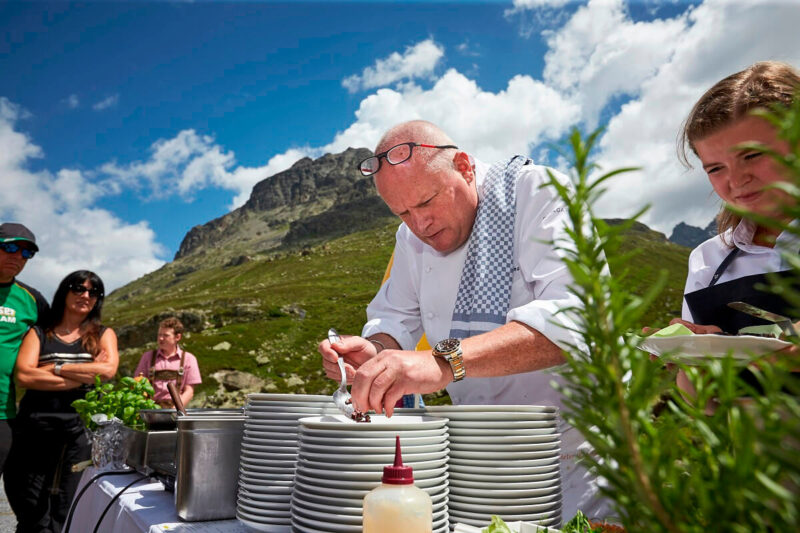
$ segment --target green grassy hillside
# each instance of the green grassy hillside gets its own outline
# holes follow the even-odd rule
[[[131,374],[142,352],[153,347],[158,315],[175,312],[187,313],[196,318],[196,325],[191,328],[183,345],[197,356],[204,378],[200,392],[212,393],[219,385],[208,376],[219,369],[235,369],[251,373],[267,381],[267,389],[281,392],[332,393],[335,384],[323,376],[316,346],[329,327],[336,327],[341,333],[358,333],[365,319],[365,307],[379,286],[392,251],[397,221],[392,221],[377,229],[355,233],[304,249],[278,251],[254,256],[235,266],[222,266],[214,260],[204,265],[195,258],[180,259],[113,292],[107,299],[103,320],[120,334],[121,374]],[[679,311],[689,249],[666,242],[662,234],[645,229],[629,230],[625,247],[643,250],[629,266],[637,275],[632,287],[638,291],[654,279],[659,269],[666,268],[670,275],[669,289],[647,317],[646,325],[663,324]],[[229,343],[230,349],[220,349],[223,343]],[[215,254],[206,249],[206,257]]]

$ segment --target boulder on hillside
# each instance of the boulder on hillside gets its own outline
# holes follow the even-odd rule
[[[220,384],[220,389],[228,392],[235,391],[259,392],[266,384],[264,380],[252,374],[246,372],[234,370],[220,370],[209,375]]]

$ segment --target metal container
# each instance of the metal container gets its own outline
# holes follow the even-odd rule
[[[139,431],[123,426],[124,442],[127,447],[126,464],[140,472],[148,475],[157,470],[156,465],[174,464],[176,451],[177,431]]]
[[[177,426],[175,420],[177,416],[177,411],[173,408],[162,408],[158,409],[141,409],[139,412],[140,416],[150,431],[156,430],[160,431],[165,430],[175,430]],[[231,415],[235,416],[244,414],[243,408],[223,408],[217,409],[195,408],[186,409],[188,416],[197,416],[216,417],[221,416],[226,417]]]
[[[239,464],[241,443],[243,436],[245,418],[243,414],[239,416],[230,415],[223,417],[194,416],[178,417],[177,456],[177,475],[175,489],[175,503],[178,516],[184,521],[199,521],[234,518],[236,514]]]

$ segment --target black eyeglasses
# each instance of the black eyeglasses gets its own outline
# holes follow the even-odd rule
[[[381,158],[385,158],[390,164],[395,165],[405,162],[410,158],[414,147],[422,147],[440,149],[457,149],[458,147],[454,145],[432,145],[413,142],[407,142],[392,147],[388,150],[384,152],[365,159],[359,165],[359,169],[364,176],[369,176],[374,174],[380,169],[381,163]]]
[[[103,296],[103,292],[97,287],[87,288],[83,284],[77,283],[72,283],[68,288],[71,292],[77,295],[81,295],[85,292],[88,292],[91,298],[97,298]]]
[[[13,242],[7,243],[0,243],[0,249],[7,253],[11,254],[15,253],[21,249],[21,254],[24,259],[31,259],[35,255],[36,251],[30,249],[19,245]]]

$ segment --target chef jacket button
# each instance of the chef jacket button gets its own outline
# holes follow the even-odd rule
[[[434,313],[430,312],[429,311],[426,315],[428,319],[432,319],[434,317]]]

